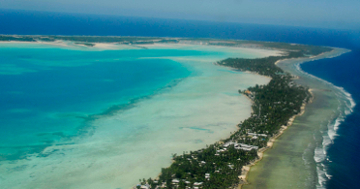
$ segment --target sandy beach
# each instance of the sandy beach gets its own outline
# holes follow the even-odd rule
[[[51,146],[44,151],[51,154],[43,164],[42,159],[34,157],[29,157],[30,161],[19,161],[16,165],[4,164],[1,168],[8,169],[21,166],[35,167],[9,177],[6,183],[10,184],[17,179],[21,180],[20,184],[14,187],[33,187],[40,183],[45,187],[50,185],[59,186],[65,185],[71,188],[123,187],[130,188],[142,177],[156,177],[161,167],[168,167],[171,163],[170,154],[203,148],[206,144],[210,144],[229,137],[229,133],[237,129],[236,124],[250,116],[251,110],[251,100],[245,96],[237,94],[238,89],[245,89],[256,84],[266,84],[272,78],[249,72],[240,72],[213,64],[217,61],[231,57],[251,58],[283,55],[284,51],[254,48],[213,46],[214,45],[180,44],[169,44],[161,43],[142,45],[125,45],[113,43],[94,43],[93,47],[66,41],[58,41],[54,42],[1,42],[1,44],[25,45],[34,44],[38,47],[51,46],[55,47],[89,51],[122,50],[158,50],[165,49],[210,52],[215,52],[219,54],[211,54],[204,56],[177,56],[143,57],[138,59],[168,59],[178,62],[195,73],[182,81],[170,90],[159,94],[150,99],[137,103],[134,108],[114,115],[101,117],[91,123],[96,130],[92,136],[74,141],[74,145]],[[282,173],[283,166],[276,169],[266,167],[274,165],[268,158],[269,154],[286,157],[286,153],[273,151],[284,145],[277,144],[298,124],[298,119],[307,114],[307,110],[312,101],[318,99],[319,92],[324,93],[322,84],[310,85],[310,91],[314,98],[307,104],[303,104],[300,113],[290,118],[286,126],[282,126],[278,134],[272,137],[265,148],[260,149],[258,153],[259,159],[243,167],[243,173],[238,177],[243,181],[238,188],[268,188],[268,183],[264,187],[263,182],[268,182],[267,175],[260,179],[258,175],[268,174],[270,172]],[[296,83],[307,86],[314,79],[303,73],[295,66],[302,62],[337,56],[348,51],[341,49],[335,49],[334,51],[313,57],[298,59],[289,59],[276,62],[276,64],[296,77]],[[30,183],[27,177],[29,171],[34,172],[31,178],[36,178],[36,182]],[[277,183],[284,183],[271,177],[272,186],[281,187]],[[119,130],[118,125],[127,125],[131,129]],[[303,143],[300,138],[291,142]],[[93,180],[92,185],[88,185],[87,179]],[[86,182],[75,182],[76,178]],[[61,182],[54,178],[63,178]],[[290,186],[283,184],[283,189]],[[68,171],[68,167],[72,167],[72,171]],[[130,162],[125,165],[120,162]],[[61,163],[61,167],[54,166]],[[58,170],[53,172],[50,168]],[[157,156],[153,156],[156,152]]]
[[[236,55],[237,53],[242,54],[250,54],[262,57],[273,56],[280,56],[284,54],[284,52],[280,50],[275,50],[265,49],[246,47],[248,48],[242,47],[222,46],[210,45],[190,44],[179,43],[175,44],[167,43],[154,43],[156,44],[137,45],[137,46],[155,49],[164,49],[162,48],[171,49],[179,49],[196,50],[200,49],[215,50],[219,52],[223,52],[226,51],[226,52],[234,54],[234,56],[232,57],[227,57],[230,58],[234,58],[238,57]]]

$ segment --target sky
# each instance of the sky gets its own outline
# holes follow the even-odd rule
[[[279,25],[288,25],[327,28],[344,29],[353,29],[360,30],[360,0],[0,0],[0,9],[8,9],[29,10],[57,12],[94,14],[145,17],[196,20],[204,20],[222,22],[230,22],[249,23]]]

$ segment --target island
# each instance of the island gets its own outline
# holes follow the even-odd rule
[[[246,171],[244,167],[253,163],[257,160],[266,149],[270,147],[274,139],[279,136],[286,127],[290,126],[295,117],[303,113],[305,106],[311,100],[312,96],[309,88],[297,84],[293,81],[297,77],[285,72],[280,68],[276,66],[276,62],[285,59],[299,58],[309,56],[317,56],[322,53],[331,51],[333,49],[326,47],[317,47],[298,45],[293,45],[290,51],[284,56],[270,57],[254,59],[231,58],[215,63],[220,66],[226,66],[241,71],[248,71],[265,76],[271,77],[271,81],[266,85],[258,85],[239,92],[249,98],[253,103],[251,117],[238,124],[238,130],[232,134],[229,138],[210,145],[203,149],[196,151],[185,152],[181,155],[173,154],[173,162],[170,167],[162,169],[159,178],[155,179],[142,179],[136,188],[177,188],[181,189],[190,188],[236,188],[245,183]]]
[[[230,58],[214,63],[218,66],[228,67],[236,71],[249,72],[271,78],[269,83],[265,85],[257,85],[244,90],[239,90],[238,93],[245,96],[253,103],[251,116],[237,125],[237,130],[231,133],[229,137],[196,151],[185,151],[181,154],[172,154],[172,164],[166,168],[162,168],[158,178],[142,178],[134,188],[177,188],[181,189],[190,188],[237,188],[246,183],[246,175],[249,167],[261,158],[264,151],[270,148],[275,139],[282,134],[285,129],[292,124],[295,117],[304,113],[305,105],[312,101],[313,95],[308,87],[297,83],[298,76],[293,75],[276,66],[278,62],[289,59],[316,57],[334,50],[333,48],[298,44],[294,44],[238,40],[179,38],[135,37],[112,37],[90,36],[25,36],[1,35],[0,41],[37,42],[41,43],[68,42],[88,48],[94,48],[103,44],[120,45],[126,45],[135,48],[144,48],[143,44],[158,44],[169,43],[209,45],[233,47],[238,47],[268,49],[275,49],[284,52],[281,56],[273,56],[255,59],[235,58]]]

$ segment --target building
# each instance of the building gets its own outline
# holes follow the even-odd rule
[[[205,173],[205,179],[210,180],[210,173]]]
[[[241,150],[239,149],[246,151],[250,151],[254,149],[254,150],[258,150],[259,147],[257,146],[249,145],[241,143],[237,144],[234,145],[235,149]]]

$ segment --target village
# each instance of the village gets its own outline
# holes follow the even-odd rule
[[[232,133],[230,137],[226,139],[207,146],[203,149],[194,152],[190,151],[178,156],[175,153],[171,166],[167,168],[163,168],[159,177],[155,179],[142,179],[138,185],[133,188],[169,188],[189,189],[212,188],[235,188],[240,184],[244,182],[240,177],[244,166],[248,165],[258,159],[258,151],[267,147],[268,142],[272,137],[277,136],[282,127],[287,126],[290,118],[300,113],[303,105],[309,102],[311,95],[308,88],[294,83],[295,78],[275,65],[275,62],[287,58],[295,58],[302,57],[312,51],[312,49],[300,49],[297,51],[289,51],[287,56],[268,57],[264,58],[252,59],[230,58],[217,63],[218,65],[230,67],[242,71],[249,71],[266,76],[271,77],[271,81],[266,85],[257,85],[244,90],[239,90],[239,93],[249,98],[253,103],[251,116],[238,124],[238,130]],[[313,54],[321,53],[322,51],[314,50]]]

